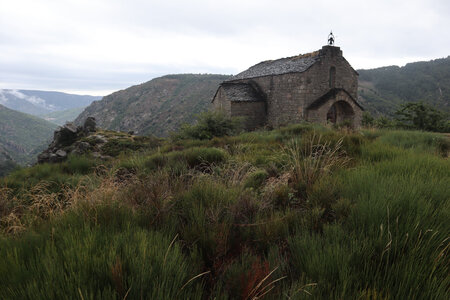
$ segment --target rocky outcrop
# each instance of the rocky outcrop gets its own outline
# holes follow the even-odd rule
[[[54,163],[64,161],[67,157],[69,153],[80,155],[95,151],[104,144],[107,143],[107,139],[101,135],[96,133],[96,122],[94,117],[88,117],[82,126],[76,126],[72,123],[67,123],[63,126],[57,129],[54,133],[54,137],[53,141],[45,151],[38,155],[38,163]],[[101,158],[105,158],[100,154],[96,155]],[[84,140],[90,140],[88,142]]]

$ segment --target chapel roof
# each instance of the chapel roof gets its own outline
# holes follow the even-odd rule
[[[316,51],[310,53],[284,58],[274,60],[270,60],[259,63],[240,73],[234,76],[226,81],[231,81],[265,76],[286,74],[287,73],[300,73],[306,71],[310,67],[317,61],[319,60],[320,51]]]
[[[227,98],[232,102],[250,102],[263,101],[261,96],[250,84],[242,83],[222,83],[221,87],[225,93]]]

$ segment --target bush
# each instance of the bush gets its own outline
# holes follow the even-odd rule
[[[185,124],[181,128],[179,133],[173,136],[174,139],[198,139],[200,140],[211,139],[214,137],[220,137],[224,136],[233,135],[237,133],[241,130],[242,126],[242,120],[238,118],[230,118],[226,116],[223,112],[205,112],[198,115],[197,123],[193,125]]]
[[[362,115],[362,120],[361,122],[362,126],[366,127],[370,127],[374,126],[374,121],[375,121],[374,117],[369,113],[370,112],[364,111]]]
[[[72,155],[61,165],[63,171],[69,174],[87,174],[93,171],[93,170],[96,165],[96,161],[86,156],[80,156]]]
[[[396,111],[397,118],[399,125],[405,128],[412,129],[424,130],[429,131],[446,132],[450,132],[450,124],[448,120],[448,116],[442,111],[437,110],[430,106],[424,104],[420,102],[418,103],[413,103],[412,102],[401,105],[400,109]]]
[[[389,129],[395,128],[398,126],[397,122],[391,119],[382,116],[374,120],[374,123],[373,123],[376,128],[391,128]]]
[[[195,147],[197,148],[193,148],[183,151],[182,153],[186,160],[188,164],[191,168],[204,164],[210,165],[212,164],[224,162],[226,159],[226,154],[223,150],[216,148],[199,148]]]
[[[262,186],[264,182],[268,177],[268,173],[264,170],[257,170],[249,175],[246,179],[244,183],[244,187],[249,188],[257,189]]]
[[[149,170],[153,170],[158,169],[165,167],[173,169],[179,169],[182,165],[186,165],[191,168],[198,167],[202,165],[208,166],[217,163],[224,162],[226,159],[226,154],[223,150],[213,147],[209,148],[195,147],[186,150],[180,151],[176,151],[165,154],[158,153],[151,156],[146,160],[145,165]]]
[[[161,144],[161,140],[157,138],[150,136],[142,137],[117,137],[113,139],[109,139],[107,143],[102,146],[101,150],[102,154],[111,156],[116,157],[121,153],[128,152],[132,151],[145,150],[157,147]]]

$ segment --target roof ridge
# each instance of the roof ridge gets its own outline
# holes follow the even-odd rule
[[[319,59],[320,55],[320,50],[319,50],[308,53],[293,56],[281,58],[274,60],[266,60],[252,66],[246,70],[235,75],[229,79],[224,82],[236,81],[235,80],[247,79],[266,76],[286,74],[289,73],[300,73],[306,71],[311,66]]]

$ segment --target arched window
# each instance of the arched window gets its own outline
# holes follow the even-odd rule
[[[336,68],[334,66],[330,68],[329,73],[329,86],[330,88],[334,88],[335,86]]]

